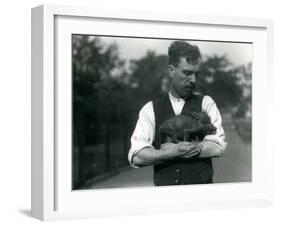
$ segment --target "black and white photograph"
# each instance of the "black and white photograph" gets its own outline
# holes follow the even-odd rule
[[[183,185],[252,182],[252,56],[253,46],[251,42],[235,42],[200,40],[166,39],[139,37],[122,37],[79,34],[72,34],[72,190]]]

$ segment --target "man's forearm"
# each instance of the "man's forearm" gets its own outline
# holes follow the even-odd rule
[[[200,149],[201,149],[200,151],[199,158],[205,158],[220,157],[222,156],[224,152],[223,151],[218,145],[211,141],[203,141],[198,144]]]
[[[199,151],[199,149],[197,149],[195,144],[191,142],[180,142],[176,144],[172,143],[167,143],[161,144],[160,150],[149,147],[144,148],[138,152],[137,153],[132,159],[132,163],[137,166],[141,166],[158,164],[168,160],[174,159],[182,156],[186,155],[190,157],[197,154]]]
[[[134,156],[133,157],[132,161],[134,165],[139,166],[145,166],[149,165],[158,164],[164,162],[164,161],[169,159],[169,158],[164,151],[163,151],[149,147],[146,147],[141,150]]]

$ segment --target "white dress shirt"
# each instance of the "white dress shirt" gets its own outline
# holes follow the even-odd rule
[[[132,161],[133,157],[141,150],[146,147],[150,147],[153,148],[152,144],[154,140],[155,136],[155,118],[152,100],[146,104],[142,108],[139,113],[139,117],[134,131],[131,138],[131,147],[129,151],[128,157],[129,161],[134,168],[138,166],[133,165]],[[214,142],[222,152],[225,150],[227,144],[225,141],[225,136],[224,131],[222,127],[222,122],[220,113],[215,103],[212,98],[208,96],[204,96],[202,102],[202,112],[206,112],[210,118],[211,122],[217,129],[216,134],[210,135],[205,136],[204,140],[206,140]],[[179,115],[181,112],[185,103],[185,100],[180,98],[176,98],[169,93],[169,98],[171,102],[175,115]]]

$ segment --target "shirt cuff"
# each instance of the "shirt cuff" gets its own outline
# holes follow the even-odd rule
[[[222,139],[216,137],[206,136],[204,140],[205,141],[209,141],[214,143],[219,149],[222,153],[223,154],[228,144],[227,142],[226,142]]]
[[[131,166],[135,168],[139,168],[139,166],[134,165],[133,162],[133,158],[144,148],[153,148],[153,146],[145,142],[138,142],[138,145],[133,147],[131,147],[131,148],[128,155],[128,159]]]

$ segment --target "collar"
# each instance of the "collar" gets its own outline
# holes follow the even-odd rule
[[[179,102],[184,102],[186,101],[182,98],[178,98],[174,97],[169,91],[168,95],[169,93],[169,97],[172,101]]]

